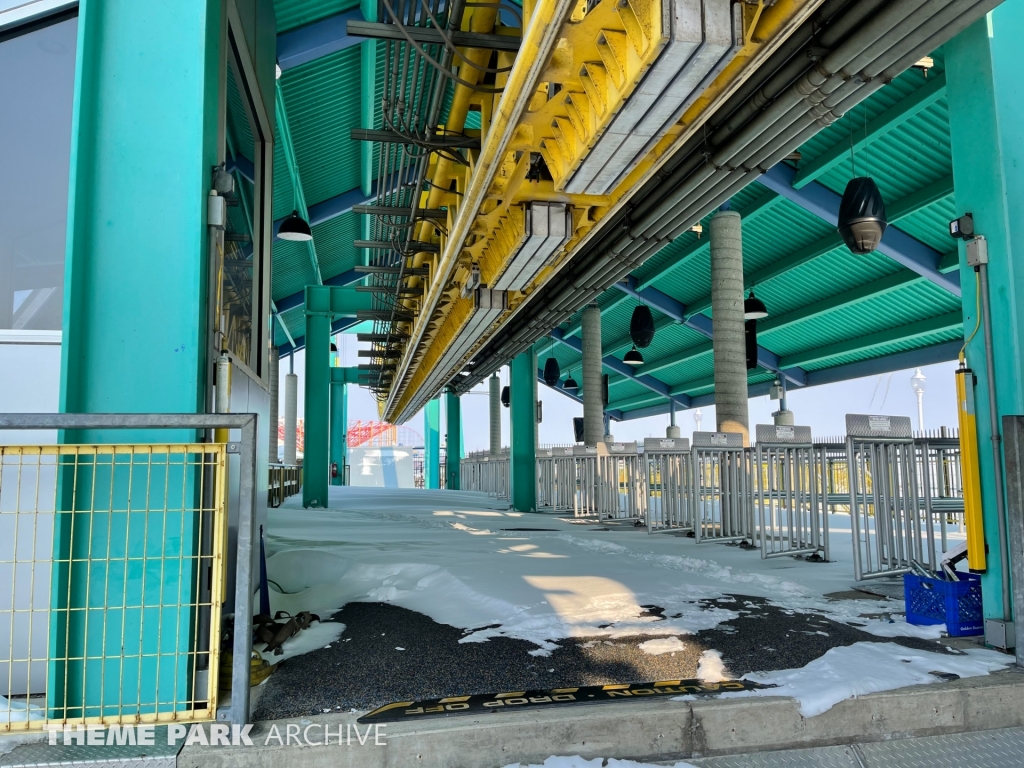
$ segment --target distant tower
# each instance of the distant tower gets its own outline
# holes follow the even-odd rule
[[[911,386],[917,397],[918,419],[918,430],[924,432],[923,419],[923,397],[926,387],[926,378],[918,367],[915,373],[910,379]]]
[[[701,431],[702,420],[703,416],[701,409],[697,408],[693,413],[693,417],[696,425],[696,431]]]

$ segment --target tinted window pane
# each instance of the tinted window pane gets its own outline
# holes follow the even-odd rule
[[[0,169],[0,329],[61,330],[70,144],[77,27],[77,19],[70,19],[0,43]]]

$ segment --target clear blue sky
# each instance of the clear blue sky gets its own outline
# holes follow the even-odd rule
[[[917,430],[917,405],[910,381],[914,369],[789,392],[788,404],[799,425],[810,426],[815,437],[845,434],[845,413],[865,413],[909,416]],[[927,380],[924,401],[924,428],[957,427],[954,372],[957,363],[951,362],[921,368]],[[573,442],[572,417],[582,415],[582,405],[538,382],[538,392],[543,404],[543,418],[539,438],[541,444],[569,444]],[[486,449],[489,441],[487,386],[486,382],[461,398],[466,450]],[[666,415],[612,423],[612,433],[617,440],[629,441],[663,435],[670,418]],[[349,387],[349,419],[378,420],[376,402],[366,389]],[[779,405],[764,396],[750,400],[750,425],[772,423],[771,414]],[[370,346],[358,342],[353,334],[343,334],[338,338],[343,366],[354,366],[360,362],[355,350]],[[677,422],[685,437],[695,430],[694,410],[677,412]],[[301,350],[295,357],[295,370],[299,378],[299,414],[302,419],[304,354]],[[714,429],[714,406],[702,408],[702,426],[705,431]],[[288,370],[288,360],[281,360],[280,416],[284,415],[284,395],[283,376]],[[406,424],[423,435],[423,416],[418,414]],[[508,445],[508,410],[503,408],[503,443]],[[508,371],[504,368],[500,374],[503,384],[508,384]]]

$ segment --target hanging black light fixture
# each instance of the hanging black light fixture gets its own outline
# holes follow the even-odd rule
[[[855,177],[848,182],[841,200],[838,219],[838,230],[847,246],[855,254],[863,255],[876,250],[887,226],[887,220],[883,199],[873,179],[869,177]]]
[[[278,231],[278,238],[290,241],[310,241],[313,237],[309,224],[300,216],[296,210],[283,221]]]
[[[563,389],[569,391],[575,391],[579,389],[578,382],[572,377],[571,370],[568,377],[565,381],[562,386]]]
[[[650,308],[642,304],[636,307],[632,314],[630,325],[630,337],[636,347],[643,349],[649,346],[653,339],[655,334],[655,330],[654,320]]]
[[[758,320],[767,317],[769,313],[765,304],[759,299],[755,295],[752,289],[748,296],[744,301],[744,320]]]
[[[505,408],[510,407],[510,387],[506,385],[502,389],[500,397],[500,401]]]
[[[622,362],[632,366],[639,366],[644,363],[644,359],[641,353],[637,349],[635,344],[625,355]]]
[[[545,362],[543,373],[544,382],[550,387],[556,386],[560,378],[560,367],[557,359],[553,357],[549,357]]]

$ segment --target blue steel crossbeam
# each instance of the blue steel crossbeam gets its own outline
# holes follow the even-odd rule
[[[943,254],[922,243],[891,224],[886,230],[877,250],[956,296],[961,296],[959,273],[955,271],[947,273],[939,271]],[[792,185],[797,171],[784,163],[778,163],[758,178],[758,182],[806,211],[835,226],[838,222],[838,215],[841,196],[817,182],[808,183],[800,189],[794,189]]]
[[[328,17],[295,29],[277,35],[277,62],[283,72],[314,60],[360,44],[363,38],[354,37],[347,34],[346,28],[348,21],[364,21],[362,10],[358,7]]]
[[[631,275],[624,282],[616,283],[614,287],[626,294],[633,297],[675,321],[694,330],[708,338],[712,338],[712,320],[700,313],[687,316],[685,304],[652,287],[637,290],[637,278]],[[779,356],[759,344],[757,365],[770,371],[784,376],[791,385],[800,387],[806,385],[807,373],[800,367],[781,368]]]
[[[543,384],[576,402],[582,405],[584,400],[576,393],[565,389],[561,380],[554,386],[548,385],[544,379],[542,369],[538,369],[537,375],[539,382]],[[623,416],[622,411],[615,409],[605,409],[605,412],[613,419],[617,421],[622,420]]]
[[[653,376],[645,375],[637,375],[630,366],[613,356],[607,355],[602,358],[603,366],[629,379],[666,398],[674,401],[679,406],[683,408],[690,407],[690,397],[684,394],[672,394],[669,385]],[[568,346],[582,355],[583,344],[581,340],[575,337],[566,337],[561,329],[555,328],[550,333],[551,338]]]

